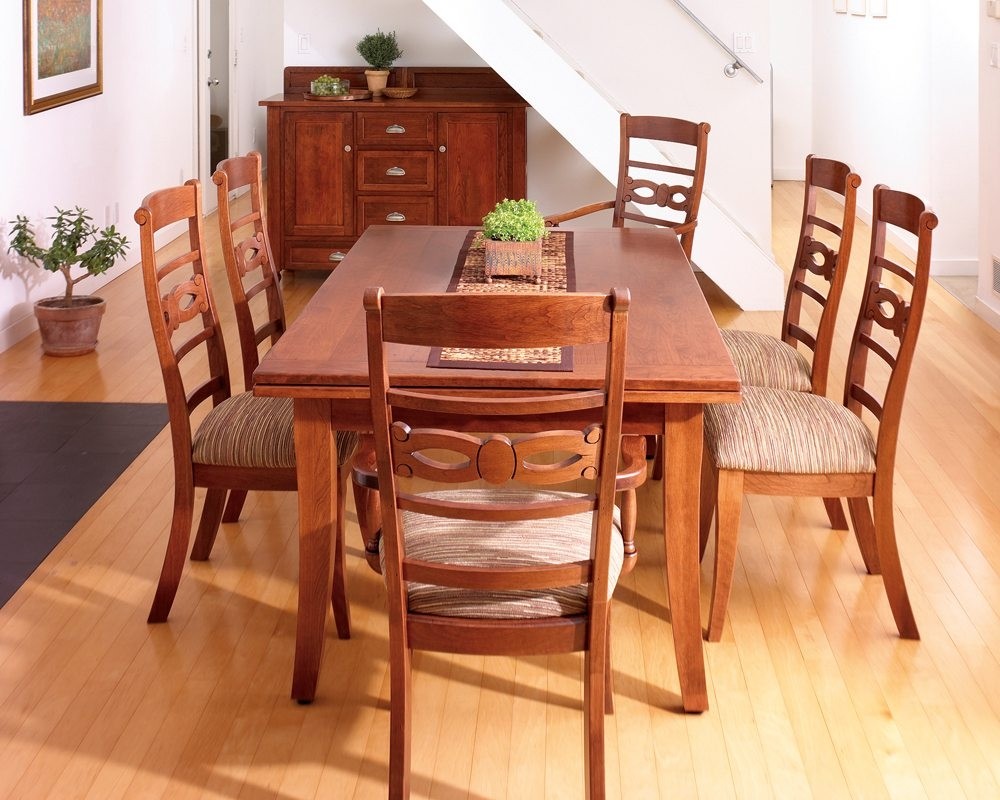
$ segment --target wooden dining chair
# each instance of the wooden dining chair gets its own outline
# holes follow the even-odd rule
[[[411,652],[416,649],[461,653],[521,655],[584,651],[584,703],[588,797],[604,797],[604,715],[610,704],[609,603],[626,555],[613,500],[621,435],[629,293],[619,288],[606,295],[588,293],[513,295],[390,295],[378,288],[365,291],[371,400],[383,518],[380,552],[388,595],[391,697],[389,797],[409,796],[411,720]],[[523,347],[604,345],[602,387],[552,393],[526,389],[498,397],[472,392],[436,393],[393,382],[386,350],[402,345],[519,348]],[[469,432],[471,416],[495,420],[492,433]],[[420,492],[410,479],[448,484],[449,489]]]
[[[249,391],[233,395],[221,326],[205,269],[200,188],[197,179],[147,195],[134,217],[139,225],[145,295],[165,387],[170,422],[174,467],[174,498],[172,520],[165,557],[148,621],[165,622],[177,591],[193,522],[195,487],[205,487],[207,492],[191,556],[192,560],[207,560],[215,543],[228,491],[256,490],[294,491],[297,487],[291,399],[256,397]],[[335,565],[333,606],[338,633],[343,638],[349,637],[350,623],[343,563],[343,537],[337,543],[339,557]],[[156,251],[155,234],[174,223],[187,224],[185,252],[171,258],[162,258]],[[354,442],[338,439],[338,462],[347,463]]]
[[[810,155],[806,157],[804,202],[798,243],[788,286],[779,336],[738,329],[721,329],[720,333],[744,385],[759,386],[825,395],[838,310],[849,265],[856,214],[856,194],[862,179],[845,163]],[[835,498],[823,498],[832,527],[836,530],[846,530],[848,526],[840,501]],[[829,203],[819,203],[824,190],[839,201],[839,211],[827,210]],[[819,314],[803,314],[804,303]]]
[[[817,394],[762,387],[744,387],[741,404],[705,406],[706,471],[702,492],[701,543],[708,538],[713,497],[716,505],[716,560],[707,638],[715,642],[721,637],[733,576],[743,494],[792,495],[846,497],[857,541],[868,573],[882,574],[889,604],[901,638],[919,639],[898,554],[893,515],[893,476],[902,405],[927,293],[932,236],[938,218],[916,197],[878,184],[874,190],[872,237],[865,287],[849,355],[843,405]],[[885,257],[886,235],[890,226],[917,236],[917,257],[913,271]],[[864,411],[869,412],[878,433],[873,436]]]
[[[626,220],[674,228],[686,255],[690,260],[705,176],[709,124],[658,116],[633,116],[624,112],[620,119],[620,148],[618,181],[615,199],[592,204],[565,213],[546,216],[546,225],[556,227],[564,222],[607,209],[613,209],[612,226],[623,227]],[[693,147],[688,160],[690,167],[635,159],[632,155],[633,142],[638,139]],[[634,212],[629,205],[668,209],[675,219]],[[665,172],[679,183],[660,183],[653,179],[649,172]]]
[[[244,387],[249,391],[253,385],[253,374],[260,362],[260,348],[266,341],[272,346],[286,330],[286,315],[280,283],[280,270],[274,260],[267,232],[267,222],[263,199],[262,160],[259,152],[251,151],[245,156],[237,156],[221,161],[212,177],[217,193],[220,237],[230,292],[234,305],[242,359]],[[359,437],[354,431],[338,431],[337,436],[339,486],[344,487],[351,473],[350,455],[355,452]],[[245,490],[231,490],[222,518],[225,523],[238,521],[247,494]],[[249,197],[249,211],[238,213],[231,195],[245,189]],[[345,520],[342,512],[337,519],[336,541],[343,541]],[[340,455],[349,459],[341,462]]]

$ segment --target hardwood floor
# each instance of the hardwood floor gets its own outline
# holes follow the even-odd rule
[[[898,639],[879,578],[866,576],[852,533],[831,531],[817,499],[750,497],[745,501],[733,595],[723,640],[705,648],[711,708],[700,717],[681,714],[666,603],[658,486],[640,491],[639,565],[615,592],[613,632],[616,713],[608,719],[608,792],[610,797],[873,797],[1000,798],[1000,358],[1000,335],[933,282],[902,423],[896,480],[899,547],[923,641]],[[74,528],[0,613],[0,798],[384,798],[388,748],[388,689],[384,590],[364,561],[352,503],[348,498],[349,578],[355,636],[346,642],[329,633],[316,703],[305,708],[289,701],[294,636],[297,516],[295,495],[251,493],[241,523],[224,525],[210,563],[188,563],[168,624],[148,627],[145,620],[165,546],[172,478],[168,433],[162,432]],[[420,653],[415,657],[413,796],[444,798],[579,798],[583,791],[583,729],[579,656],[489,659]],[[68,360],[41,358],[36,334],[0,356],[0,400],[163,402],[163,391],[136,269],[101,290],[110,303],[97,354]],[[838,397],[868,246],[868,230],[859,224],[835,350],[830,396]],[[801,184],[778,183],[774,192],[775,250],[782,265],[791,261],[800,211]],[[779,313],[743,313],[706,285],[719,324],[776,332]],[[217,269],[214,282],[238,384],[237,340],[224,279]],[[318,285],[317,276],[295,274],[285,282],[288,307],[293,316]],[[710,585],[711,550],[702,569],[703,587]],[[213,216],[205,230],[215,242]]]

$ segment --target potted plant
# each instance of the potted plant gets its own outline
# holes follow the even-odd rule
[[[8,249],[43,269],[63,274],[66,286],[64,295],[35,301],[34,310],[41,331],[43,351],[47,354],[61,356],[81,355],[95,350],[101,318],[105,310],[105,300],[95,296],[73,296],[74,286],[88,276],[103,274],[128,250],[127,238],[110,226],[102,230],[95,225],[84,209],[79,206],[72,210],[55,209],[56,215],[51,217],[53,235],[48,248],[40,245],[27,217],[18,215],[11,231],[10,245]],[[73,267],[82,268],[82,273],[74,276]]]
[[[403,55],[403,51],[399,48],[396,38],[395,32],[385,33],[378,29],[375,33],[366,35],[357,43],[356,48],[361,57],[370,65],[371,69],[365,71],[368,87],[372,92],[373,96],[380,96],[387,83],[389,72],[394,62]]]
[[[491,284],[493,275],[531,275],[538,284],[541,279],[542,242],[547,233],[543,216],[538,211],[534,202],[526,199],[515,200],[505,199],[483,218],[484,254],[486,281]]]

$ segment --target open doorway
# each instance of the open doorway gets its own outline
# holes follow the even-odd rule
[[[238,118],[238,109],[234,108],[236,79],[235,52],[231,42],[230,31],[232,26],[233,0],[198,0],[198,24],[199,56],[198,60],[199,134],[199,176],[203,186],[208,186],[218,162],[232,155],[231,143],[238,140],[234,122]],[[205,212],[214,210],[216,203],[214,192],[203,192]]]

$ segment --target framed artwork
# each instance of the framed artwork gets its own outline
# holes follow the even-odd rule
[[[858,16],[865,16],[867,13],[867,0],[849,0],[850,14]]]
[[[872,17],[887,17],[887,6],[888,0],[871,0],[870,5],[870,12]]]
[[[103,92],[102,69],[102,0],[23,0],[24,113],[28,115],[99,94]]]
[[[833,0],[833,8],[834,12],[839,13],[847,13],[848,9],[848,0]]]

